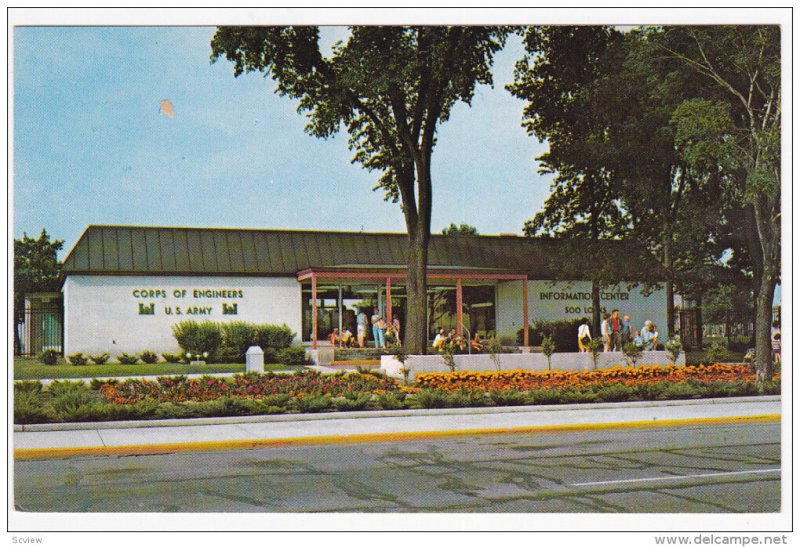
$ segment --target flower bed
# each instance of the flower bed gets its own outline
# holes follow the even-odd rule
[[[620,384],[632,387],[636,385],[663,382],[682,383],[690,381],[703,383],[722,382],[755,382],[755,373],[746,365],[723,365],[718,363],[713,365],[679,367],[672,365],[664,367],[657,365],[630,367],[619,366],[607,369],[586,371],[539,371],[521,370],[481,372],[425,373],[418,374],[415,379],[418,387],[448,391],[469,390],[492,391],[515,390],[524,391],[546,389],[585,389],[603,385]]]
[[[211,401],[225,397],[234,398],[260,399],[280,395],[292,397],[313,397],[322,396],[339,397],[382,393],[388,391],[400,391],[399,383],[389,378],[366,374],[342,374],[325,375],[312,371],[288,375],[264,374],[252,374],[236,375],[231,379],[207,377],[188,379],[184,377],[163,377],[155,381],[132,379],[119,383],[106,383],[100,387],[100,396],[103,401],[116,404],[133,404],[143,401],[167,402],[171,403]]]

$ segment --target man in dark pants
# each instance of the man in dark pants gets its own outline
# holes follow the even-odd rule
[[[609,320],[609,334],[611,342],[611,351],[622,351],[622,337],[623,323],[619,316],[619,310],[613,309],[611,318]]]

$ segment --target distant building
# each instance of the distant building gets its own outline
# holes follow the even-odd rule
[[[286,324],[309,346],[323,345],[332,328],[356,330],[355,323],[359,308],[369,316],[376,307],[384,317],[398,317],[405,331],[407,241],[406,234],[203,228],[176,228],[117,226],[89,226],[65,259],[62,277],[65,353],[179,351],[170,327],[183,319]],[[560,281],[551,258],[559,240],[507,236],[431,236],[428,275],[428,333],[431,340],[439,328],[455,328],[471,334],[497,332],[506,343],[514,343],[525,321],[571,319],[591,315],[591,284],[586,280]],[[621,284],[602,289],[602,307],[631,315],[636,326],[650,318],[666,331],[666,296],[663,287],[647,295],[623,282],[635,281],[640,268],[619,252]]]

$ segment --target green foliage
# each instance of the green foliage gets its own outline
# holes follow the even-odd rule
[[[566,390],[561,393],[561,404],[581,404],[598,402],[598,395],[592,391]]]
[[[180,363],[183,358],[182,354],[162,353],[162,356],[167,363]]]
[[[443,229],[442,234],[448,236],[475,236],[479,235],[477,228],[468,224],[461,223],[458,227],[455,223],[451,223],[450,226]]]
[[[198,322],[194,320],[184,320],[172,326],[173,335],[181,348],[186,353],[208,353],[212,358],[220,346],[222,336],[220,325],[211,321]]]
[[[81,381],[55,380],[49,383],[46,388],[46,392],[51,396],[55,398],[65,394],[77,392],[85,392],[89,388]]]
[[[44,227],[38,239],[33,239],[24,232],[22,239],[14,239],[14,305],[15,325],[21,324],[24,320],[24,298],[26,294],[37,292],[55,292],[59,290],[58,282],[61,266],[57,259],[57,252],[63,248],[63,240],[50,241],[50,237]],[[15,328],[15,354],[19,347],[18,333]]]
[[[448,394],[442,391],[433,389],[425,389],[415,394],[416,402],[423,408],[444,408],[448,406]]]
[[[669,383],[663,391],[664,398],[669,399],[688,399],[700,397],[700,391],[698,388],[686,383]]]
[[[313,396],[311,397],[296,397],[292,399],[291,403],[297,411],[305,413],[316,413],[331,410],[334,406],[332,398],[328,396]]]
[[[519,406],[528,404],[528,398],[526,393],[513,389],[507,390],[494,390],[489,393],[490,400],[497,406]]]
[[[555,353],[556,347],[555,342],[552,337],[547,336],[543,339],[542,344],[542,353],[547,357],[548,365],[548,370],[552,369],[551,368],[551,356]]]
[[[291,347],[294,340],[295,334],[287,325],[273,325],[265,324],[255,326],[255,343],[266,352],[267,348],[278,350]]]
[[[595,393],[599,400],[606,402],[617,402],[630,400],[635,394],[635,392],[633,388],[620,384],[613,384],[605,386],[595,390]]]
[[[333,400],[336,410],[341,411],[357,411],[366,409],[371,400],[372,396],[368,394],[351,397],[337,398]]]
[[[36,380],[28,380],[26,381],[18,381],[14,382],[14,389],[15,391],[36,393],[40,393],[42,390],[42,385],[40,381]]]
[[[115,385],[119,383],[119,380],[114,378],[102,379],[92,378],[89,384],[89,388],[94,391],[99,390],[103,385],[107,384],[111,385]]]
[[[683,350],[683,346],[679,337],[675,336],[667,341],[665,345],[665,349],[672,362],[675,363],[677,362]]]
[[[706,350],[703,359],[704,363],[711,364],[719,362],[725,362],[731,360],[731,354],[727,349],[724,342],[716,341],[711,344]]]
[[[159,358],[157,353],[147,350],[140,354],[140,358],[144,363],[148,364],[152,364],[157,362]]]
[[[306,352],[304,346],[293,346],[280,349],[277,353],[277,359],[280,363],[291,366],[301,366],[307,363]]]
[[[534,390],[527,392],[526,397],[530,404],[538,405],[559,404],[561,401],[561,390],[555,389],[541,389],[537,390]]]
[[[641,358],[642,354],[642,348],[638,345],[632,342],[626,342],[623,346],[622,351],[624,356],[627,363],[632,366],[636,366],[637,361]]]
[[[68,356],[68,361],[74,366],[83,366],[88,364],[88,359],[80,352],[78,352]]]
[[[89,357],[96,365],[100,365],[104,364],[109,360],[110,356],[108,353],[101,353],[103,354],[95,355],[89,355]]]
[[[39,354],[38,358],[43,364],[48,365],[56,365],[61,357],[61,353],[57,350],[53,349],[46,349]]]
[[[604,349],[602,339],[599,337],[595,337],[589,342],[588,347],[592,356],[593,368],[596,369],[597,367],[597,362],[599,355]]]
[[[496,370],[500,371],[500,355],[502,352],[502,346],[499,338],[496,334],[492,333],[488,338],[486,342],[485,347],[491,359],[494,364]]]
[[[457,366],[454,358],[455,348],[453,345],[446,343],[440,348],[440,352],[444,363],[450,372],[455,372]]]
[[[407,407],[405,395],[401,393],[389,392],[385,392],[377,395],[377,404],[381,409],[388,410],[393,410],[402,409]]]
[[[20,390],[15,390],[14,395],[14,423],[18,424],[41,423],[51,422],[57,418],[51,406],[44,406],[39,392]]]
[[[134,365],[139,361],[139,357],[135,354],[131,355],[123,352],[117,356],[117,360],[118,360],[120,364],[129,365]]]

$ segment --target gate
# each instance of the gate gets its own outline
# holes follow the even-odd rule
[[[53,349],[63,353],[63,307],[60,299],[52,302],[26,302],[22,323],[17,325],[20,343],[19,354],[25,356],[35,356],[47,349]]]
[[[689,349],[697,349],[702,348],[703,333],[701,308],[676,308],[675,311],[676,326],[675,330],[679,335],[684,348]]]

